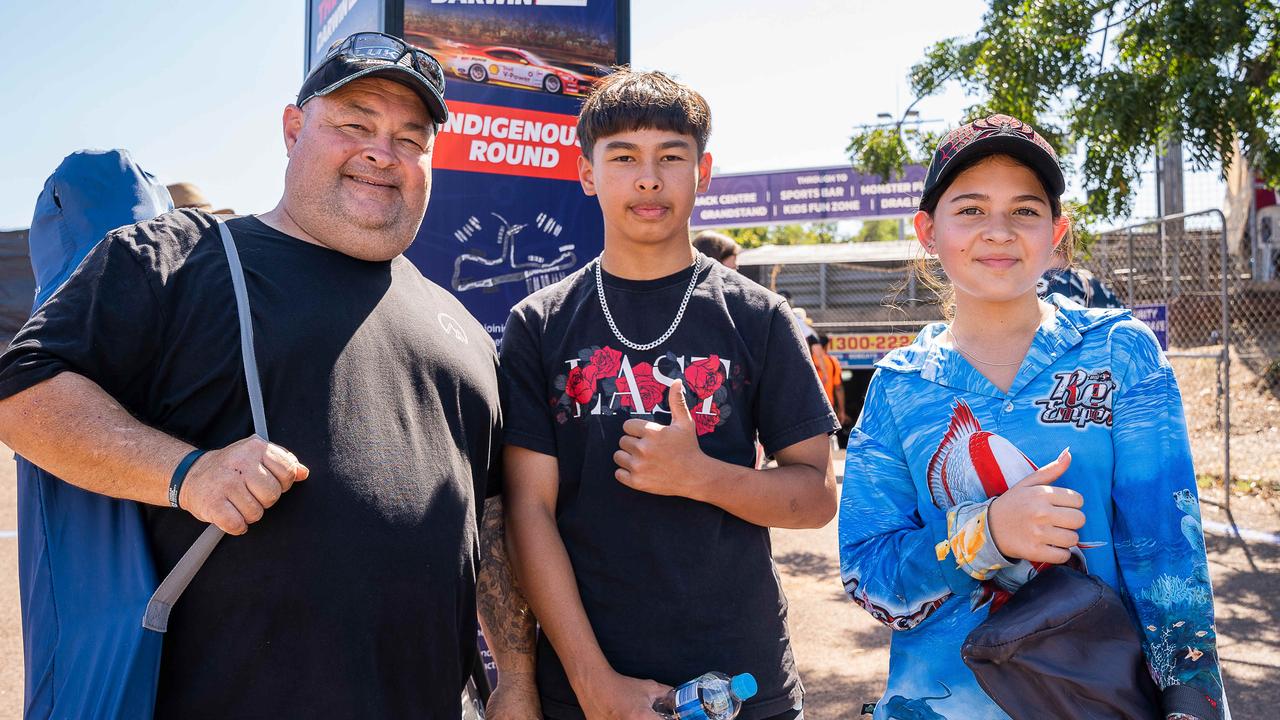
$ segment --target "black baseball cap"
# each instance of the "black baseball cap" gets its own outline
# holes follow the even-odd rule
[[[334,44],[326,56],[307,76],[300,90],[296,104],[300,107],[313,97],[326,95],[351,82],[364,77],[383,77],[408,87],[421,98],[436,125],[444,124],[448,118],[448,109],[443,96],[445,85],[443,73],[437,60],[427,52],[393,36],[378,32],[358,32]]]
[[[1008,115],[996,114],[970,122],[953,130],[944,136],[934,154],[927,173],[920,201],[921,207],[926,207],[958,169],[966,165],[968,160],[995,154],[1009,155],[1023,162],[1035,172],[1053,197],[1061,197],[1065,190],[1065,180],[1054,150],[1030,125]]]

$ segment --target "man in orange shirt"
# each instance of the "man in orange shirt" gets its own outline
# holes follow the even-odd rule
[[[815,368],[830,402],[843,426],[852,423],[845,410],[845,395],[843,386],[842,369],[837,359],[826,352],[831,339],[824,333],[816,337],[810,336],[809,341],[810,351]]]

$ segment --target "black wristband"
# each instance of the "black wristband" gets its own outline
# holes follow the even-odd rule
[[[1189,685],[1170,685],[1162,691],[1162,704],[1165,716],[1180,713],[1202,720],[1220,720],[1224,714],[1219,705],[1219,700],[1208,696],[1203,690]]]
[[[173,474],[170,481],[168,491],[168,498],[171,506],[175,508],[179,507],[179,495],[181,487],[194,463],[207,451],[198,449],[190,452],[180,461]]]

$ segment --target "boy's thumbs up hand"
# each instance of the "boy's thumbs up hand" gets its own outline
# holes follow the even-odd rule
[[[669,387],[668,400],[672,416],[671,424],[666,426],[648,420],[632,419],[626,421],[623,426],[625,435],[620,439],[618,451],[613,454],[618,467],[614,475],[618,481],[636,490],[653,494],[681,496],[697,499],[704,475],[700,470],[700,464],[707,459],[698,446],[696,427],[686,400],[682,381],[677,380]]]
[[[1082,496],[1073,490],[1052,486],[1070,466],[1071,458],[1068,448],[1055,460],[1029,475],[991,502],[988,511],[988,525],[998,550],[1008,558],[1058,564],[1066,562],[1070,557],[1068,549],[1080,543],[1077,532],[1085,523]]]
[[[669,407],[672,413],[672,421],[671,426],[679,425],[684,429],[694,434],[696,441],[696,427],[684,394],[683,381],[677,380],[668,388],[668,397]]]

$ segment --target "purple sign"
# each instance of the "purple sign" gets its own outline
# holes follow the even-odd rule
[[[915,212],[926,173],[926,167],[914,165],[906,168],[903,174],[886,180],[874,175],[863,175],[846,166],[713,176],[709,191],[697,198],[691,224],[695,228],[745,226],[901,216]]]
[[[1133,305],[1131,311],[1135,317],[1145,323],[1155,335],[1162,350],[1168,351],[1168,306],[1164,304]]]

